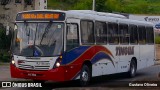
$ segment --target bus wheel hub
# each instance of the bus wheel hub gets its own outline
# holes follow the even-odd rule
[[[82,79],[83,81],[87,81],[88,79],[88,73],[85,71],[83,71],[82,75]]]

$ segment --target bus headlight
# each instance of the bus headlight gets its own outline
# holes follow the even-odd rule
[[[59,67],[61,65],[60,62],[56,62],[56,67]]]
[[[53,68],[57,68],[61,66],[62,59],[61,55],[56,61]]]
[[[15,62],[13,58],[11,62],[14,66],[15,64]]]

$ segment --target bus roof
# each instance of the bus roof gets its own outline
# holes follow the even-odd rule
[[[67,11],[59,10],[32,10],[28,11],[23,11],[18,13],[33,12],[39,12],[37,11],[46,12],[58,12],[65,13],[66,15],[66,19],[69,18],[83,19],[90,20],[94,20],[107,22],[122,23],[127,24],[131,24],[138,25],[136,24],[141,25],[146,25],[153,26],[153,23],[144,21],[133,20],[129,19],[124,16],[123,15],[110,13],[98,12],[90,10],[71,10]]]
[[[153,26],[153,23],[144,21],[141,21],[129,19],[124,16],[119,14],[115,14],[109,13],[99,12],[88,10],[69,10],[71,11],[67,11],[66,14],[67,16],[65,17],[72,18],[77,18],[81,19],[94,20],[107,22],[122,23],[127,24],[131,24],[138,25],[136,24],[141,25],[146,25]]]

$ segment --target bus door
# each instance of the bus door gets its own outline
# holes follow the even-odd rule
[[[65,50],[65,58],[66,66],[65,70],[66,68],[65,76],[66,80],[74,79],[78,77],[75,76],[79,74],[78,73],[80,69],[80,65],[79,63],[75,63],[75,62],[80,55],[82,53],[79,53],[80,49],[79,48],[79,24],[80,20],[78,19],[67,19],[66,26],[66,31],[63,33],[65,33],[64,37],[65,41],[64,40]]]

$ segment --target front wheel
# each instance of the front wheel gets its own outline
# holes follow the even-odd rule
[[[136,62],[132,60],[130,64],[130,68],[128,72],[129,77],[132,77],[130,78],[135,77],[137,68]]]
[[[88,66],[87,65],[83,65],[83,66],[80,73],[80,84],[81,86],[85,86],[88,85],[89,82],[91,78],[91,72]]]

